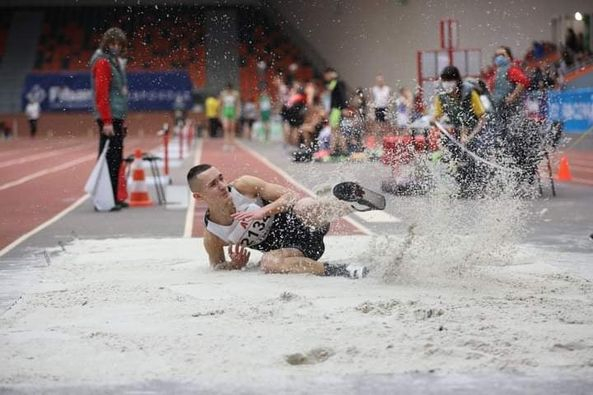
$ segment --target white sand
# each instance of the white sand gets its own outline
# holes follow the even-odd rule
[[[301,376],[420,372],[490,374],[499,372],[586,377],[593,376],[593,283],[574,275],[563,273],[550,264],[562,256],[522,245],[518,265],[509,266],[481,266],[461,278],[443,275],[441,281],[398,280],[386,285],[376,269],[374,275],[362,281],[306,275],[265,275],[256,270],[244,272],[213,272],[208,269],[200,239],[121,239],[75,241],[45,267],[37,269],[38,278],[21,290],[22,298],[0,318],[0,384],[43,385],[47,384],[88,385],[124,384],[156,379],[180,382],[231,380],[236,384],[255,378],[270,380]],[[368,249],[369,237],[327,237],[327,259],[352,259]],[[570,259],[587,262],[591,257],[574,255]],[[298,366],[287,363],[287,356],[295,353],[289,361],[306,363]],[[394,240],[394,251],[402,240]]]

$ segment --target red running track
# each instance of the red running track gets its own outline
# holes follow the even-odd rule
[[[308,196],[307,192],[298,186],[292,183],[282,175],[263,161],[257,156],[239,146],[237,146],[233,152],[224,152],[222,149],[222,141],[218,140],[204,140],[202,150],[201,163],[207,163],[217,167],[222,173],[227,181],[231,181],[243,175],[250,175],[259,177],[269,182],[276,183],[288,187],[302,196]],[[204,225],[203,218],[205,213],[206,207],[203,202],[197,201],[195,209],[192,236],[197,237],[202,237],[204,233]],[[351,235],[360,234],[364,234],[361,230],[345,220],[339,220],[331,225],[330,234]]]
[[[30,139],[24,138],[0,142],[0,250],[23,235],[29,232],[58,214],[84,195],[83,188],[97,157],[98,147],[98,140],[94,138],[72,137],[56,137],[43,139]],[[135,137],[128,137],[125,142],[126,155],[130,154],[133,148],[138,147],[147,150],[154,148],[159,142],[156,137],[141,138]]]
[[[568,159],[573,182],[593,186],[593,151],[582,151],[572,150],[565,153]],[[558,172],[556,168],[554,172]]]

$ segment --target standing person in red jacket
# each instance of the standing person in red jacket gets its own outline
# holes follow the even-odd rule
[[[126,133],[126,129],[124,124],[127,113],[128,99],[127,81],[122,57],[126,54],[127,41],[125,33],[120,28],[110,28],[104,34],[99,47],[90,60],[91,74],[91,87],[93,94],[94,115],[100,131],[99,154],[101,153],[107,141],[110,141],[106,156],[111,181],[116,204],[113,210],[116,211],[129,205],[123,201],[118,201],[117,197],[118,185],[118,177],[123,157],[123,144]]]
[[[510,48],[502,46],[496,50],[494,60],[496,67],[492,84],[491,94],[493,104],[497,114],[502,120],[506,124],[512,116],[522,112],[524,101],[524,94],[530,83],[528,78],[520,67],[513,63],[513,57]]]
[[[533,187],[536,179],[537,169],[537,160],[539,145],[537,141],[538,134],[533,128],[527,127],[524,104],[526,91],[530,84],[530,80],[519,66],[513,63],[512,53],[508,47],[501,46],[496,50],[494,61],[496,66],[491,97],[495,109],[496,125],[496,134],[500,150],[522,171],[514,174],[516,181],[525,187],[517,188],[515,193],[519,196],[529,196],[534,191]]]

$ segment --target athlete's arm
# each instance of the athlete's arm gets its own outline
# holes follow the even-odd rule
[[[230,261],[226,261],[224,250],[224,243],[221,239],[207,231],[206,230],[204,238],[204,246],[208,254],[210,266],[216,270],[238,270],[244,267],[249,260],[250,254],[245,247],[238,245],[229,245],[228,250],[228,254],[231,259]]]
[[[282,212],[288,211],[296,202],[297,198],[296,194],[287,188],[277,184],[267,182],[257,177],[249,176],[243,176],[236,180],[233,184],[236,189],[241,193],[248,196],[258,197],[270,202],[270,203],[258,210],[245,212],[239,212],[232,215],[235,220],[247,220],[247,221],[259,219]]]

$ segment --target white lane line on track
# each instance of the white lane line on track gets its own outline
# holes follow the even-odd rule
[[[195,209],[195,201],[188,187],[189,200],[188,207],[186,212],[186,216],[183,237],[186,238],[191,238],[193,230],[194,217]],[[194,165],[199,164],[201,159],[202,153],[202,146],[203,140],[197,140],[197,145],[194,154]]]
[[[305,191],[308,194],[313,197],[316,195],[313,192],[297,181],[291,176],[283,170],[269,161],[260,154],[248,147],[240,141],[236,141],[238,145],[249,153],[255,158],[271,168],[275,171],[281,175],[291,183]],[[343,217],[343,219],[360,230],[368,235],[372,235],[374,233],[372,231],[363,225],[349,217]]]
[[[354,213],[355,216],[358,217],[366,222],[373,223],[394,223],[403,222],[398,218],[393,216],[383,211],[377,211],[359,212]]]
[[[72,151],[76,151],[78,149],[87,149],[91,144],[85,144],[83,145],[78,145],[71,147],[64,148],[60,150],[41,153],[27,156],[2,162],[0,162],[0,168],[2,168],[16,165],[26,163],[37,160],[44,159],[55,156],[65,154]],[[96,143],[93,144],[96,145]]]
[[[46,175],[67,169],[67,168],[92,160],[96,160],[96,154],[90,154],[82,157],[62,164],[51,168],[45,169],[13,181],[0,185],[0,191],[8,189],[25,183]]]
[[[578,160],[568,159],[568,162],[571,167],[574,165],[585,167],[592,167],[593,163],[593,161],[585,161],[581,160],[581,161]]]
[[[576,166],[570,166],[571,171],[581,172],[588,173],[593,173],[593,168],[589,168]]]
[[[90,196],[86,194],[82,196],[75,202],[52,218],[37,227],[29,232],[21,236],[16,240],[7,246],[0,250],[0,257],[1,257],[25,240],[44,229],[50,225],[56,222],[85,202]],[[35,178],[61,170],[56,168],[60,167],[67,168],[66,164],[55,167],[42,174],[39,172],[24,178],[30,178],[24,182],[30,181],[32,175],[39,174]],[[91,159],[96,159],[96,155],[93,154],[79,159],[81,161]],[[70,165],[75,165],[74,161],[70,161]]]
[[[19,147],[15,147],[9,148],[6,150],[2,152],[0,152],[0,160],[1,160],[6,157],[17,157],[24,151],[25,151],[29,154],[34,154],[35,152],[39,153],[39,151],[42,151],[47,148],[45,148],[41,146],[23,146]]]
[[[577,178],[573,177],[572,180],[574,182],[589,185],[593,185],[593,180],[587,179]]]
[[[83,196],[55,216],[20,237],[7,246],[0,250],[0,257],[6,254],[19,244],[26,240],[30,237],[56,222],[69,213],[75,209],[83,203],[88,199],[89,195],[83,195]]]

